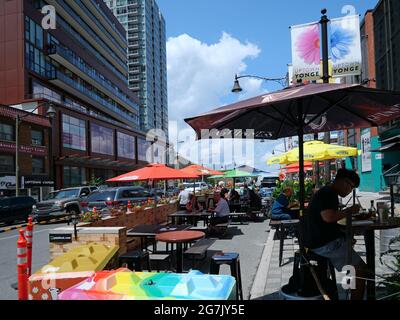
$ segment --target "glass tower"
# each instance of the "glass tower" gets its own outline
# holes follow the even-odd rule
[[[164,131],[167,138],[168,132],[167,80],[166,49],[165,21],[158,7],[157,3],[153,0],[104,0],[117,18],[127,31],[128,49],[129,83],[129,87],[138,97],[140,101],[140,126],[143,131],[156,128]]]

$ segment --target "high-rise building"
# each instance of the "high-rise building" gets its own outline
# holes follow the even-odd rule
[[[145,163],[147,144],[139,123],[139,102],[137,97],[128,87],[127,41],[125,30],[102,0],[9,0],[0,2],[0,103],[9,106],[27,111],[34,111],[37,106],[49,101],[53,103],[57,112],[51,126],[51,148],[45,148],[48,144],[45,135],[49,130],[46,126],[42,128],[35,122],[35,133],[22,139],[29,146],[31,140],[42,144],[37,153],[37,163],[44,168],[50,167],[51,171],[37,170],[56,180],[56,188],[86,184],[94,177],[106,179],[141,166]],[[9,118],[2,119],[0,113],[0,126],[9,140],[8,145],[15,144],[15,128]],[[11,164],[14,150],[0,147],[0,163],[6,162]],[[47,14],[53,11],[42,10],[46,6],[55,10],[54,28],[48,23]],[[7,172],[3,172],[0,165],[0,176],[12,176],[11,166],[3,166]],[[39,108],[37,113],[45,114],[46,110]],[[23,168],[24,159],[20,158],[20,167]],[[21,171],[21,175],[30,173]]]
[[[168,137],[168,119],[167,86],[166,48],[165,21],[155,0],[104,0],[105,2],[127,31],[128,47],[129,87],[140,99],[140,124],[143,131],[155,128],[163,130]]]

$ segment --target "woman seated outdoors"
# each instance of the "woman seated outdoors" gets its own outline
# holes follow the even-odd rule
[[[203,207],[198,203],[197,198],[193,193],[190,193],[189,195],[189,199],[186,205],[186,210],[189,212],[194,212],[203,211]]]
[[[211,232],[219,232],[218,228],[216,228],[216,225],[229,222],[229,218],[230,212],[227,196],[229,192],[228,189],[224,188],[225,189],[222,189],[218,197],[219,199],[216,208],[214,209],[215,215],[215,216],[210,219],[210,223],[209,230]]]
[[[291,210],[290,209],[290,208],[298,206],[300,204],[296,201],[291,203],[289,203],[290,198],[293,194],[293,189],[289,187],[285,187],[282,192],[275,200],[273,203],[271,211],[271,219],[274,220],[289,220],[296,219],[296,212]]]

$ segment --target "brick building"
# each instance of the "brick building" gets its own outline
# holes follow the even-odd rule
[[[55,180],[56,188],[88,184],[92,177],[106,179],[142,166],[146,163],[146,152],[151,143],[146,140],[145,133],[140,130],[139,119],[139,101],[128,87],[127,41],[125,35],[125,30],[102,0],[82,0],[72,1],[50,0],[10,0],[0,2],[0,104],[31,112],[40,104],[51,101],[58,112],[52,122],[50,160],[53,166],[49,173]],[[46,15],[42,13],[42,8],[49,5],[53,6],[56,14],[56,29],[43,28],[42,22]],[[38,114],[45,114],[46,108],[40,106]]]
[[[19,169],[20,185],[23,190],[22,194],[28,195],[32,196],[38,200],[48,193],[49,188],[54,186],[54,182],[51,178],[51,166],[49,154],[50,145],[49,140],[51,125],[50,120],[42,116],[36,115],[31,115],[26,112],[5,106],[0,106],[0,193],[3,195],[12,195],[15,193],[16,149],[16,139],[15,130],[17,112],[21,120],[19,127]]]

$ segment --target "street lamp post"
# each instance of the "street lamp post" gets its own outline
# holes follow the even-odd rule
[[[234,93],[238,93],[242,91],[243,91],[239,83],[239,79],[244,78],[253,78],[260,79],[266,81],[273,81],[278,83],[283,87],[285,87],[287,85],[288,79],[287,77],[279,78],[269,78],[251,75],[245,75],[241,76],[235,75],[235,79],[233,89],[232,87],[232,92]]]
[[[16,147],[15,156],[15,163],[16,169],[15,167],[16,188],[16,197],[20,196],[19,195],[19,125],[23,118],[27,117],[29,115],[33,114],[38,108],[43,106],[46,104],[50,105],[49,106],[46,115],[48,118],[52,118],[55,116],[56,112],[52,103],[47,103],[47,102],[44,104],[38,105],[35,109],[28,113],[22,116],[20,116],[17,112],[16,119],[16,126],[15,143]]]

